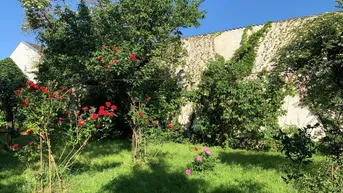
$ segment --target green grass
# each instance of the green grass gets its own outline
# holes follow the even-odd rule
[[[129,193],[196,193],[200,192],[213,193],[223,193],[268,192],[272,193],[281,192],[297,192],[292,186],[284,183],[281,178],[287,160],[281,155],[277,153],[269,153],[245,151],[233,150],[225,150],[215,147],[211,148],[213,154],[219,157],[220,163],[215,167],[214,171],[201,174],[194,173],[190,176],[185,176],[186,165],[192,161],[196,154],[193,149],[194,145],[184,144],[167,143],[161,146],[151,145],[150,150],[151,154],[157,154],[146,164],[141,163],[133,165],[131,161],[130,145],[129,141],[117,140],[114,141],[103,141],[90,144],[79,158],[68,175],[64,177],[65,186],[66,192],[77,193],[104,193],[108,192]],[[31,187],[24,182],[30,178],[25,172],[25,166],[19,163],[11,153],[0,152],[0,192],[4,193],[21,192],[26,192]]]

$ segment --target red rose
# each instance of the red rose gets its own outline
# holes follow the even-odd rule
[[[152,120],[149,116],[148,118],[148,121],[149,123],[153,121]]]
[[[50,98],[53,99],[57,97],[53,94],[50,94]]]
[[[109,116],[109,112],[106,110],[104,111],[103,112],[104,117],[105,116]]]
[[[139,115],[142,119],[144,116],[145,115],[141,112],[139,112]]]
[[[40,89],[42,92],[47,94],[48,93],[48,89],[44,86],[40,86]]]
[[[104,108],[104,106],[100,106],[99,110],[100,108],[100,111],[104,111],[105,106]]]
[[[78,126],[81,127],[83,126],[86,121],[85,120],[81,120],[78,122]]]
[[[64,118],[62,117],[59,118],[60,121],[64,121]]]
[[[23,102],[22,105],[23,107],[27,107],[28,105],[28,103],[27,102]]]
[[[112,45],[112,50],[117,50],[118,48],[119,47],[113,46]]]
[[[136,60],[136,56],[133,54],[132,55],[131,53],[130,58],[133,62]]]
[[[78,112],[77,110],[76,115],[79,116],[80,114],[79,110]]]
[[[103,45],[102,47],[101,45],[101,50],[103,50],[107,48],[107,47]]]
[[[28,135],[31,135],[35,132],[33,130],[29,129],[26,131]]]
[[[111,103],[109,102],[104,103],[106,104],[106,107],[110,107],[111,105]]]
[[[28,86],[27,85],[26,81],[25,83],[24,81],[21,86],[24,87]]]
[[[98,118],[98,114],[94,113],[92,116],[92,119],[95,120]]]
[[[148,103],[151,99],[151,97],[148,97],[145,99]]]
[[[168,123],[167,128],[172,128],[172,126],[173,125],[169,124]]]
[[[108,63],[104,64],[104,67],[108,69],[110,68],[108,64],[106,64]]]
[[[103,58],[102,56],[99,56],[98,59],[99,62],[101,62]]]
[[[31,146],[35,143],[32,141],[30,141],[29,144]]]
[[[58,101],[62,101],[63,99],[64,98],[60,97],[59,96]]]
[[[67,91],[68,94],[72,93],[72,90],[70,89],[68,90]]]
[[[173,130],[175,130],[175,126],[174,125],[170,128]]]
[[[63,91],[60,89],[55,92],[60,93]]]
[[[117,110],[117,107],[114,105],[112,105],[111,108],[113,110]]]
[[[19,145],[18,144],[14,144],[13,146],[12,144],[12,149],[18,149]]]
[[[114,112],[110,112],[109,115],[111,117],[113,117],[115,115]]]
[[[116,64],[117,64],[118,60],[113,60],[113,63]]]
[[[81,109],[84,111],[88,111],[89,110],[88,106],[85,106]]]
[[[68,114],[70,112],[67,110],[65,110],[65,114]]]
[[[31,108],[35,108],[35,105],[31,105]]]
[[[14,92],[17,97],[19,95],[21,90],[20,91],[20,87],[18,90],[17,88]]]
[[[196,151],[198,151],[198,147],[195,146],[194,149]]]
[[[38,90],[38,86],[36,84],[32,83],[31,85],[30,83],[30,90],[33,91]]]

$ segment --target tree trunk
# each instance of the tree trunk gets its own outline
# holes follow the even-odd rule
[[[7,137],[7,144],[10,146],[12,143],[12,135],[14,135],[13,120],[13,112],[11,107],[6,107],[5,113],[6,121]]]

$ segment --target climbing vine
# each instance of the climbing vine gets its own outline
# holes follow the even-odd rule
[[[267,71],[260,72],[257,77],[252,79],[248,78],[252,71],[257,53],[256,49],[267,33],[271,26],[271,22],[269,22],[258,31],[248,36],[248,32],[253,28],[249,27],[244,31],[242,38],[242,45],[235,53],[232,59],[227,61],[222,57],[218,55],[214,60],[210,61],[208,67],[203,73],[195,99],[197,104],[196,111],[197,117],[193,129],[194,134],[203,142],[210,144],[220,145],[224,145],[236,148],[258,149],[267,147],[267,142],[261,140],[271,135],[277,129],[277,118],[282,112],[280,109],[285,93],[282,89],[283,87],[282,81],[277,77],[268,75]],[[266,132],[258,132],[263,128]]]

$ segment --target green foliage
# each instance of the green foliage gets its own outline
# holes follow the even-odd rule
[[[217,56],[215,60],[210,62],[207,69],[204,71],[197,95],[197,113],[199,118],[194,129],[195,133],[205,142],[212,144],[221,144],[226,141],[229,147],[259,149],[264,148],[264,144],[260,140],[276,131],[277,125],[277,118],[282,112],[280,109],[285,93],[282,89],[284,84],[278,77],[269,75],[264,71],[255,78],[248,77],[252,70],[255,61],[257,45],[265,35],[270,26],[268,22],[263,28],[247,37],[247,29],[243,36],[243,44],[235,53],[232,59],[226,62],[223,57]],[[262,128],[264,132],[260,132]]]
[[[129,95],[137,96],[141,98],[152,97],[149,107],[149,115],[161,121],[161,125],[164,125],[177,116],[177,110],[181,104],[181,89],[176,86],[177,78],[175,74],[175,66],[181,63],[181,59],[184,54],[180,39],[182,35],[180,29],[199,25],[198,19],[202,19],[205,12],[198,10],[202,0],[183,0],[171,1],[167,0],[145,1],[141,0],[137,1],[123,0],[119,1],[100,1],[96,4],[90,5],[81,0],[78,6],[78,10],[72,10],[69,5],[58,1],[54,1],[43,9],[28,6],[21,1],[26,13],[29,26],[38,33],[38,37],[44,46],[42,63],[40,64],[37,76],[40,81],[55,80],[64,86],[77,88],[87,92],[85,97],[81,97],[80,103],[95,105],[109,100],[116,101],[119,107],[119,114],[126,116],[130,108]],[[118,120],[119,130],[127,135],[129,130],[128,117]],[[117,66],[108,71],[104,68],[100,70],[106,63],[113,67],[113,59],[119,60]],[[134,54],[137,58],[134,63],[128,60],[129,54]],[[113,46],[121,48],[122,53],[111,49]],[[103,63],[99,63],[98,58],[101,54],[104,58]],[[101,46],[109,46],[105,49],[99,50]],[[114,57],[113,52],[117,52]]]
[[[294,37],[285,48],[282,49],[277,60],[276,68],[279,76],[283,78],[294,77],[289,79],[301,90],[300,94],[303,98],[301,104],[309,107],[312,113],[318,117],[319,127],[323,134],[320,137],[320,143],[316,144],[316,148],[327,158],[331,166],[331,171],[319,176],[308,176],[303,186],[307,187],[316,186],[310,189],[328,192],[339,192],[342,175],[341,168],[342,168],[343,144],[343,132],[342,127],[343,119],[341,115],[343,111],[343,47],[342,40],[343,28],[341,24],[343,17],[342,13],[338,12],[323,14],[308,21],[294,32]],[[309,138],[309,136],[303,136],[307,139],[300,139],[302,144],[293,147],[294,151],[298,151],[298,156],[309,156],[305,147],[312,146],[313,142]],[[295,171],[295,175],[299,175],[300,171]]]
[[[193,162],[188,165],[188,168],[190,168],[190,171],[193,172],[199,172],[203,173],[207,171],[213,171],[214,168],[219,162],[218,158],[214,155],[212,155],[212,153],[209,148],[205,147],[204,146],[203,151],[202,151],[195,157]],[[196,146],[196,151],[198,151],[198,149]]]

